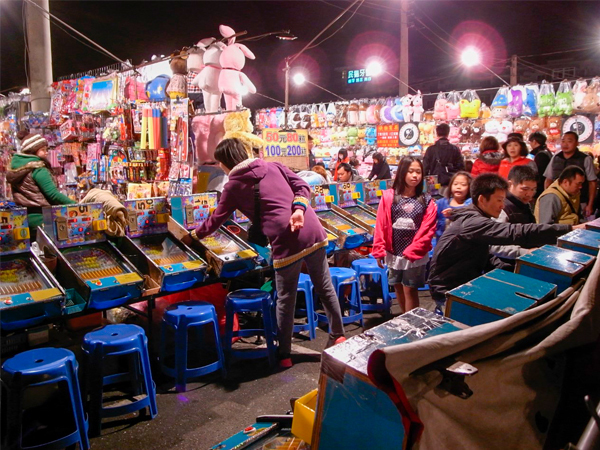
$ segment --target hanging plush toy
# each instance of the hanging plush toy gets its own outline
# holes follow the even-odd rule
[[[453,124],[450,127],[448,139],[451,144],[458,144],[461,140],[461,135],[459,127]]]
[[[472,127],[471,135],[470,140],[471,143],[476,143],[478,144],[481,140],[482,135],[484,131],[484,123],[480,120],[476,120],[478,121],[475,121]]]
[[[168,96],[172,99],[183,98],[187,98],[187,56],[185,55],[181,56],[181,52],[177,52],[178,54],[173,57],[170,62],[170,67],[173,73],[173,74],[166,89]]]
[[[573,109],[578,112],[582,111],[582,107],[583,101],[585,97],[587,89],[587,83],[585,79],[580,79],[575,82],[573,89]]]
[[[412,104],[413,96],[409,94],[408,94],[401,98],[403,99],[402,100],[403,110],[402,109],[404,121],[407,122],[411,122],[413,112],[413,108]]]
[[[510,100],[507,109],[508,115],[511,117],[516,118],[521,116],[523,112],[523,94],[524,88],[521,86],[514,86],[510,91]]]
[[[561,132],[561,125],[560,127],[562,121],[560,117],[556,116],[548,117],[547,123],[546,134],[549,141],[554,144],[560,140]]]
[[[368,100],[363,100],[359,102],[358,117],[358,125],[366,125],[367,123],[367,109],[369,105]]]
[[[547,83],[544,79],[540,87],[539,106],[539,111],[538,113],[540,117],[546,117],[551,115],[553,111],[555,103],[555,98],[554,89],[551,83]]]
[[[422,116],[424,111],[424,109],[422,105],[423,104],[422,95],[420,90],[419,89],[413,98],[412,102],[413,120],[415,122],[419,122],[422,120]]]
[[[581,108],[583,112],[591,113],[595,113],[600,112],[600,100],[599,96],[600,84],[600,78],[596,77],[591,80],[586,90],[586,93],[583,99]]]
[[[401,98],[396,98],[394,101],[394,106],[392,107],[391,114],[394,122],[403,122],[404,120],[403,113],[402,111],[403,107]]]
[[[555,105],[553,111],[554,115],[571,115],[573,111],[573,96],[571,88],[570,82],[565,80],[560,83],[557,93],[555,97]]]
[[[447,97],[447,103],[445,104],[446,116],[447,120],[454,120],[460,118],[460,98],[459,94],[455,91],[451,91]]]
[[[220,58],[222,52],[226,46],[225,44],[212,38],[202,40],[198,44],[199,48],[204,49],[203,60],[204,67],[192,82],[193,85],[197,85],[202,91],[203,95],[204,105],[206,112],[217,112],[221,105],[221,92],[219,89],[219,79],[221,71]]]
[[[390,97],[386,101],[386,103],[382,108],[380,112],[380,118],[381,122],[386,123],[393,123],[393,118],[391,113],[393,106],[393,101]]]
[[[347,117],[349,126],[350,125],[357,125],[359,122],[359,116],[358,118],[359,105],[355,102],[351,102],[349,106],[348,107],[348,115]]]
[[[446,120],[447,116],[446,115],[446,106],[447,100],[444,93],[440,92],[438,95],[434,105],[434,110],[433,117],[435,120],[442,121]]]
[[[229,45],[223,49],[219,61],[222,68],[219,77],[218,85],[225,98],[226,106],[227,110],[235,110],[238,106],[242,106],[242,95],[247,92],[252,94],[256,93],[256,88],[247,76],[241,71],[244,67],[246,58],[255,59],[255,55],[244,45],[233,42],[235,33],[233,29],[222,24],[219,29],[224,38],[229,38]]]
[[[523,108],[523,114],[529,117],[538,116],[538,109],[539,87],[535,84],[527,84],[525,87],[525,98]]]

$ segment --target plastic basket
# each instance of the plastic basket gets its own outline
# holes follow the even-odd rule
[[[294,408],[294,412],[291,431],[293,435],[301,439],[310,445],[311,443],[316,411],[317,397],[318,390],[316,389],[295,400]]]

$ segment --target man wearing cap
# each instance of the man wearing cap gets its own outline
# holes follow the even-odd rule
[[[17,136],[21,141],[21,152],[13,155],[6,177],[11,186],[14,202],[18,205],[27,208],[31,236],[31,240],[35,239],[37,227],[43,223],[42,208],[48,206],[76,203],[57,189],[51,170],[51,165],[46,158],[47,154],[48,143],[46,139],[40,135],[21,132]]]

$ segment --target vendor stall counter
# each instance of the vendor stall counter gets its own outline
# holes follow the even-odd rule
[[[372,241],[375,228],[376,218],[376,211],[375,213],[359,204],[360,199],[364,198],[364,188],[363,183],[339,183],[332,186],[332,191],[334,198],[334,205],[332,205],[332,210],[344,217],[349,221],[354,223],[360,227],[366,229],[370,235],[368,241]]]
[[[42,322],[47,318],[61,315],[65,303],[65,291],[35,253],[30,250],[30,244],[27,212],[25,208],[0,211],[0,326],[3,331],[9,331],[34,326]]]
[[[130,261],[121,252],[108,242],[106,232],[106,223],[101,203],[84,204],[48,207],[43,209],[44,219],[44,228],[38,230],[37,240],[44,253],[54,255],[59,259],[57,267],[57,277],[65,289],[74,289],[86,301],[89,308],[101,310],[120,306],[140,297],[143,284],[143,278]]]

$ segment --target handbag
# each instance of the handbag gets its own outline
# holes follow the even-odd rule
[[[262,223],[261,219],[260,206],[260,187],[259,189],[260,180],[254,184],[254,219],[251,225],[248,230],[248,240],[249,242],[263,247],[267,247],[268,243],[268,238],[263,234],[261,225]]]

